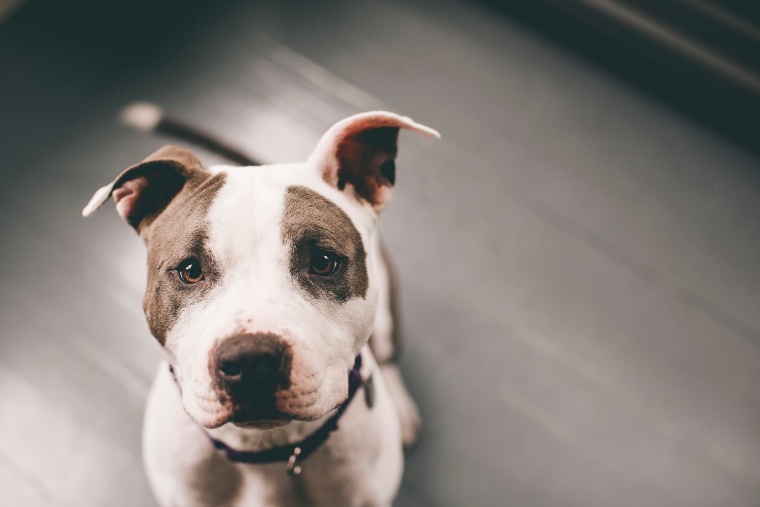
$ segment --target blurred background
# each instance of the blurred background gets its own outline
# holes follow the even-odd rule
[[[141,467],[140,436],[144,402],[159,356],[140,309],[145,274],[143,245],[109,206],[87,221],[79,213],[95,189],[170,140],[132,131],[116,122],[117,111],[133,100],[152,100],[176,116],[212,131],[263,162],[301,161],[332,122],[359,111],[388,108],[442,131],[440,143],[402,134],[396,195],[380,223],[398,269],[406,343],[402,364],[426,422],[420,446],[410,454],[397,506],[706,506],[760,506],[760,130],[760,27],[757,3],[746,0],[594,0],[514,2],[449,0],[280,2],[91,2],[56,0],[0,0],[0,506],[155,506]],[[220,161],[208,153],[198,152],[207,164]]]

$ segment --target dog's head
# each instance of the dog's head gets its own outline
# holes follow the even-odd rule
[[[435,138],[438,133],[407,118],[380,111],[353,116],[336,124],[322,138],[306,163],[247,167],[216,166],[206,170],[188,150],[168,146],[124,171],[111,183],[98,190],[82,214],[90,215],[112,196],[119,215],[138,231],[148,249],[148,282],[143,305],[150,330],[161,345],[179,383],[186,412],[199,423],[210,428],[229,422],[266,429],[295,420],[319,419],[346,399],[348,390],[347,373],[371,333],[375,317],[377,296],[371,265],[370,238],[377,216],[390,198],[394,182],[398,132],[403,127]]]

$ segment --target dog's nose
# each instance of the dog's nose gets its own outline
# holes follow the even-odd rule
[[[233,401],[239,402],[250,401],[264,402],[265,398],[272,397],[277,390],[289,388],[291,355],[290,348],[282,338],[274,334],[264,333],[241,334],[223,340],[216,348],[210,366],[212,376],[220,387],[233,397]]]
[[[229,383],[242,382],[244,376],[263,381],[271,380],[278,374],[282,360],[282,356],[276,353],[264,352],[252,350],[245,351],[241,354],[222,354],[229,357],[220,360],[218,366],[219,376]]]

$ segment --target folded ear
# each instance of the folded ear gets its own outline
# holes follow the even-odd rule
[[[316,168],[327,183],[341,190],[350,185],[358,198],[366,200],[379,212],[390,198],[395,180],[395,162],[399,129],[404,128],[412,130],[428,137],[439,138],[440,134],[431,128],[415,123],[412,119],[387,112],[378,111],[358,114],[345,119],[337,123],[326,132],[309,158],[308,163]]]
[[[190,151],[173,146],[165,146],[151,155],[141,162],[126,169],[111,183],[97,190],[82,212],[83,216],[88,217],[96,211],[112,196],[120,216],[136,229],[146,220],[151,220],[162,211],[190,180],[205,180],[210,174],[202,166],[199,160]]]

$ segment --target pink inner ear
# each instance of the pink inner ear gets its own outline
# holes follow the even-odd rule
[[[148,185],[148,179],[144,176],[139,176],[125,182],[118,188],[113,191],[112,196],[114,200],[116,209],[120,216],[125,220],[134,215],[136,205],[141,194]]]
[[[395,179],[395,160],[399,128],[394,126],[389,127],[384,126],[349,132],[338,143],[335,156],[338,160],[337,183],[339,189],[343,189],[346,183],[350,183],[358,195],[372,204],[375,209],[379,211],[383,208],[390,197]],[[326,174],[324,179],[328,181],[330,175]]]

